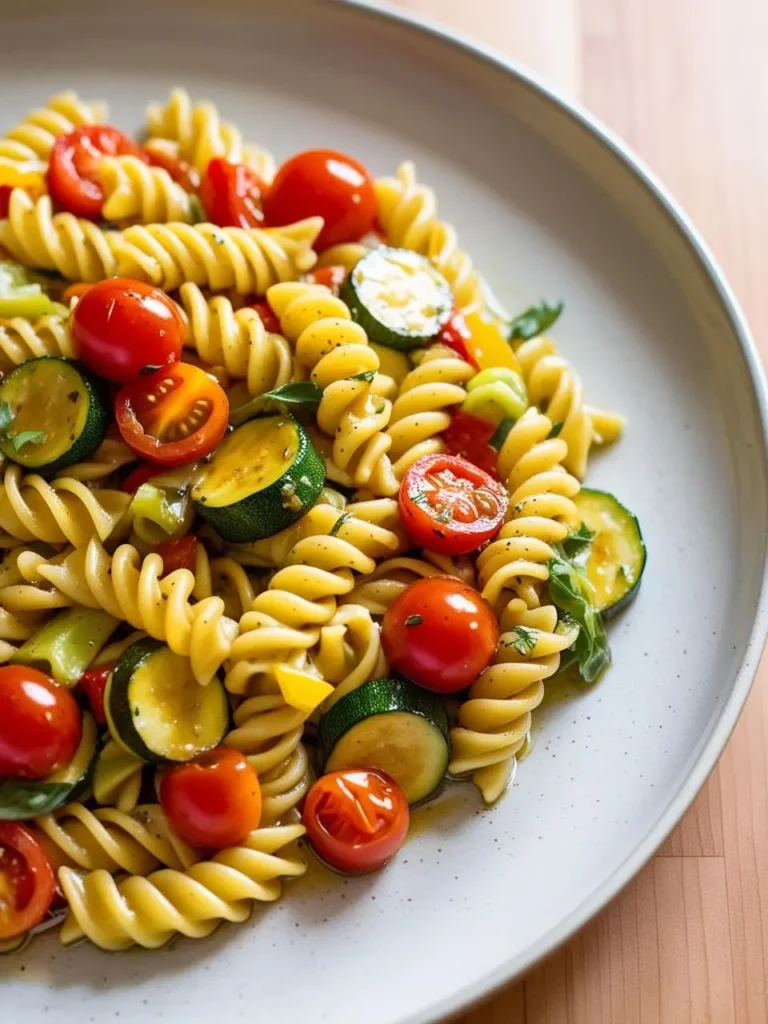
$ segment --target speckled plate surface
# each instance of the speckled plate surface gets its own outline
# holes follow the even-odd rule
[[[51,935],[0,965],[2,1019],[60,1024],[119,1019],[122,1024],[256,1020],[380,1024],[430,1020],[454,1010],[521,971],[580,926],[631,877],[680,817],[719,755],[745,698],[765,633],[766,464],[765,398],[753,349],[725,284],[681,214],[613,139],[516,70],[454,40],[353,4],[299,0],[262,1],[134,0],[129,3],[5,2],[0,47],[1,128],[64,86],[109,99],[117,125],[138,129],[146,100],[163,98],[174,83],[219,102],[225,115],[281,156],[315,145],[350,150],[378,173],[390,173],[402,158],[413,157],[496,293],[514,311],[543,295],[567,302],[556,337],[583,377],[589,400],[625,411],[629,423],[625,441],[593,463],[590,481],[619,495],[640,516],[650,560],[638,601],[610,628],[615,663],[603,682],[569,702],[552,702],[537,717],[534,751],[501,804],[486,812],[472,786],[453,786],[437,803],[414,814],[414,835],[400,858],[383,873],[354,883],[315,869],[275,906],[257,909],[249,924],[157,953],[107,955],[86,947],[63,952]]]

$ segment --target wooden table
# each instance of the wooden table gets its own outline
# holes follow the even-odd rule
[[[764,357],[768,357],[768,0],[391,0],[393,4],[442,21],[513,56],[568,95],[576,97],[627,140],[677,196],[709,242],[742,303]],[[768,1015],[768,661],[765,657],[746,709],[719,764],[688,815],[647,867],[599,917],[543,964],[459,1021],[465,1024],[767,1024]]]

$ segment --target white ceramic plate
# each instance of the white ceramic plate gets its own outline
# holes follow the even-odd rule
[[[629,416],[626,440],[594,463],[589,482],[616,492],[641,518],[650,560],[639,599],[611,629],[615,663],[605,680],[572,703],[554,705],[539,717],[535,751],[500,805],[485,812],[472,786],[450,788],[439,804],[416,815],[415,834],[398,860],[382,874],[355,883],[317,874],[288,888],[279,905],[257,910],[249,926],[221,929],[210,941],[179,943],[166,952],[109,956],[86,947],[62,952],[51,936],[1,965],[3,1018],[56,1024],[119,1019],[122,1024],[261,1020],[375,1024],[430,1020],[486,993],[561,942],[619,890],[677,822],[719,755],[747,693],[767,625],[763,587],[768,516],[766,505],[765,397],[753,348],[725,283],[682,214],[617,141],[513,67],[403,18],[385,17],[359,6],[312,0],[99,3],[93,0],[4,3],[0,51],[1,127],[64,86],[110,100],[116,124],[137,129],[146,100],[163,98],[175,82],[219,102],[226,115],[282,157],[303,148],[328,145],[353,152],[377,173],[390,173],[403,157],[413,157],[500,299],[515,311],[542,295],[567,301],[556,336],[581,373],[591,402],[615,406]]]

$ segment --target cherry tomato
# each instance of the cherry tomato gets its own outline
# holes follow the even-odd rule
[[[458,356],[479,370],[479,365],[475,357],[471,352],[469,346],[471,334],[461,313],[454,313],[438,336],[437,341],[455,352]]]
[[[126,493],[133,494],[145,483],[153,477],[161,473],[163,469],[149,463],[141,463],[128,474],[122,482],[121,486],[121,490]]]
[[[302,817],[309,841],[318,856],[334,869],[353,875],[364,874],[381,868],[398,852],[405,840],[409,823],[409,810],[407,800],[397,783],[383,772],[376,770],[347,770],[329,773],[318,779],[307,794]]]
[[[97,668],[86,671],[79,679],[78,685],[83,691],[87,698],[95,719],[101,724],[106,724],[106,716],[104,706],[104,698],[107,682],[116,662],[112,662]]]
[[[252,303],[252,308],[256,310],[260,317],[266,331],[277,334],[281,333],[280,323],[278,318],[267,301],[266,300]]]
[[[88,125],[75,128],[72,132],[58,136],[52,148],[47,175],[48,188],[54,202],[65,210],[83,218],[97,221],[100,217],[104,198],[103,188],[100,179],[100,166],[104,156],[127,155],[134,156],[146,162],[147,158],[143,150],[124,134],[115,128],[97,125]]]
[[[57,685],[47,676],[36,669],[24,666],[5,666],[0,669],[0,774],[16,778],[41,779],[70,762],[78,746],[81,736],[81,715],[77,704],[69,691]]]
[[[190,534],[178,539],[170,539],[162,542],[156,546],[155,552],[161,556],[163,561],[163,576],[168,575],[172,572],[182,568],[192,570],[195,566],[198,542],[196,537]]]
[[[223,227],[253,228],[263,225],[262,198],[265,188],[264,184],[252,169],[243,164],[232,163],[222,158],[213,158],[209,163],[201,185],[200,198],[209,221]]]
[[[56,886],[53,869],[42,847],[32,832],[22,824],[9,821],[0,821],[0,941],[20,936],[43,921],[54,898]]]
[[[476,590],[456,579],[448,577],[431,577],[416,581],[404,589],[386,611],[382,625],[382,643],[385,654],[391,666],[422,687],[441,693],[455,693],[471,685],[491,662],[498,647],[499,634],[497,621],[491,606]]]
[[[329,288],[337,297],[346,278],[348,270],[342,265],[331,265],[331,266],[319,268],[307,274],[307,280],[312,283],[323,285]]]
[[[0,185],[0,219],[8,217],[10,198],[11,194],[13,190],[13,186],[7,185]]]
[[[318,251],[335,244],[357,240],[373,229],[376,221],[376,204],[373,181],[365,167],[347,155],[331,150],[311,150],[300,153],[286,161],[279,169],[273,183],[264,197],[263,208],[266,221],[270,226],[279,226],[316,215],[323,217],[324,225],[315,245]]]
[[[448,454],[461,456],[495,479],[498,479],[498,452],[488,443],[495,432],[494,424],[467,413],[459,412],[453,414],[450,425],[442,436]]]
[[[413,463],[404,476],[399,493],[399,506],[403,523],[415,543],[433,552],[452,555],[464,554],[474,551],[495,534],[503,523],[508,504],[508,496],[505,488],[488,474],[465,459],[452,455],[436,454],[424,456]]]
[[[125,442],[143,458],[160,466],[178,466],[190,464],[210,453],[223,437],[228,425],[229,405],[225,391],[203,370],[187,363],[177,363],[138,379],[120,389],[115,401],[115,413],[118,429]]]
[[[200,175],[192,165],[159,149],[150,148],[143,151],[150,165],[162,168],[187,192],[193,194],[199,191],[201,183]]]
[[[150,285],[127,278],[111,278],[90,286],[77,304],[71,318],[70,329],[76,354],[93,372],[112,381],[125,384],[140,375],[178,361],[185,334],[184,322],[176,305],[160,290]]]
[[[261,816],[261,790],[256,773],[244,755],[230,748],[219,747],[186,764],[171,769],[164,773],[160,785],[160,802],[171,826],[178,836],[191,845],[214,848],[223,848],[236,845],[258,827]]]

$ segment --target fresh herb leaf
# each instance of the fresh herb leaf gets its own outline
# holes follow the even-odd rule
[[[0,433],[4,433],[13,422],[14,416],[10,406],[8,402],[3,399],[0,403]]]
[[[297,381],[290,382],[264,394],[261,398],[270,399],[287,405],[298,406],[310,410],[317,409],[322,399],[323,391],[318,385],[311,381]]]
[[[38,430],[26,430],[12,436],[11,441],[14,451],[18,452],[21,448],[27,444],[43,444],[47,441],[48,437],[46,432]]]
[[[553,423],[551,430],[549,434],[549,438],[555,438],[559,436],[563,428],[565,421],[560,420]]]
[[[536,632],[519,624],[512,631],[516,639],[505,642],[505,646],[511,646],[522,656],[526,656],[532,653],[536,646],[537,642]]]
[[[336,520],[328,535],[332,537],[337,535],[344,523],[353,518],[352,513],[350,512],[343,512],[341,516]]]
[[[542,299],[540,302],[530,307],[509,323],[509,331],[508,336],[510,340],[518,339],[527,340],[539,335],[553,325],[559,317],[563,309],[563,303],[559,302],[552,304]]]
[[[8,779],[0,785],[0,820],[25,820],[49,813],[63,804],[72,790],[72,786],[66,783],[42,782]]]
[[[578,666],[579,674],[584,681],[590,683],[597,679],[610,662],[611,654],[601,615],[592,603],[588,584],[562,550],[556,550],[556,554],[549,562],[549,594],[556,607],[570,616],[579,625],[579,633],[571,649],[573,660]]]
[[[436,522],[445,523],[450,523],[453,518],[453,513],[451,507],[446,507],[442,510],[434,517]]]
[[[509,433],[514,425],[515,420],[510,417],[506,417],[501,420],[489,441],[489,445],[497,451],[500,451]]]
[[[595,531],[592,531],[585,523],[581,523],[577,529],[569,534],[563,542],[563,549],[567,557],[572,558],[585,546],[591,543],[595,535]]]
[[[427,503],[427,499],[426,492],[422,490],[409,494],[410,499],[417,505],[422,505]]]
[[[208,222],[208,218],[202,203],[198,196],[193,194],[189,196],[190,204],[190,211],[193,224],[204,223]]]
[[[407,627],[417,626],[423,624],[423,616],[416,614],[407,617],[404,624]]]
[[[370,370],[358,373],[347,378],[348,380],[359,381],[372,382],[376,376],[377,370]]]

